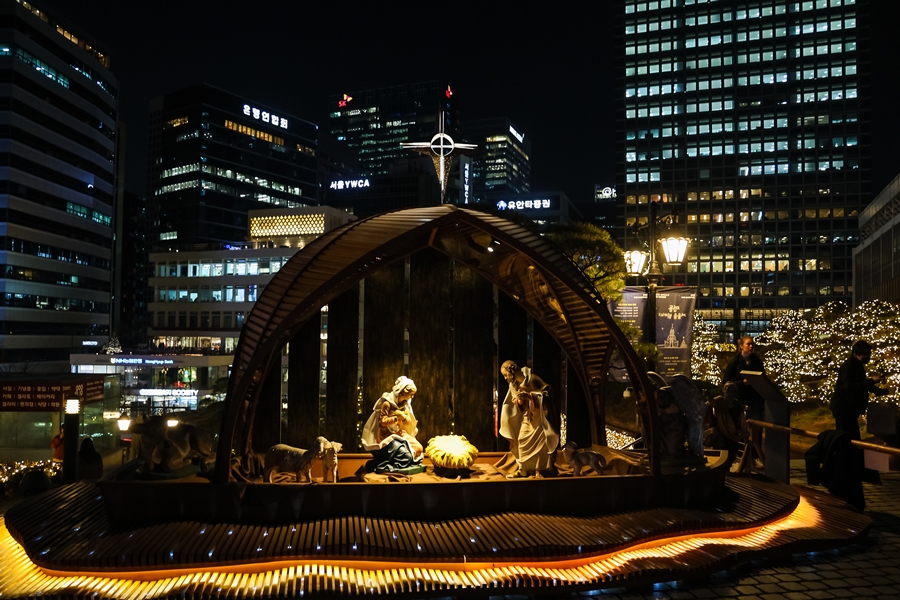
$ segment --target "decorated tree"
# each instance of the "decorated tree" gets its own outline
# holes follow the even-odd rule
[[[103,349],[105,353],[109,355],[114,354],[122,353],[122,348],[118,338],[114,333],[110,338],[108,343],[104,345]]]
[[[795,402],[809,400],[829,401],[840,365],[848,358],[852,344],[861,338],[873,345],[872,360],[867,368],[870,373],[879,373],[887,378],[887,385],[894,393],[884,398],[896,401],[899,397],[896,391],[900,381],[900,313],[895,305],[880,301],[871,301],[851,310],[845,303],[833,302],[806,313],[790,312],[773,319],[766,331],[757,338],[769,377],[780,386],[787,399]]]
[[[705,321],[700,315],[695,313],[692,330],[691,363],[692,377],[696,380],[705,381],[715,386],[721,385],[721,376],[727,363],[736,352],[736,346],[731,343],[720,343],[720,330],[714,325]]]

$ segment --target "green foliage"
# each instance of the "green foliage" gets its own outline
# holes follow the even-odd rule
[[[573,262],[605,300],[621,299],[626,273],[623,250],[615,243],[608,231],[587,223],[577,223],[569,225],[559,225],[552,228],[546,233],[546,237],[559,247]]]
[[[830,398],[840,365],[849,357],[850,348],[855,341],[863,339],[873,346],[872,359],[867,368],[869,373],[879,373],[887,378],[887,386],[895,392],[883,398],[895,401],[900,397],[896,392],[900,379],[900,314],[893,304],[873,300],[853,309],[840,302],[833,302],[805,313],[790,312],[773,319],[766,331],[756,338],[769,376],[792,402],[811,400],[827,402]]]

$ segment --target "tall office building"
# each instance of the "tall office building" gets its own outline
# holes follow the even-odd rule
[[[85,344],[103,345],[109,333],[110,268],[113,234],[111,229],[115,191],[115,149],[117,102],[117,82],[109,69],[109,57],[75,30],[30,3],[5,0],[0,4],[0,100],[2,104],[0,138],[6,156],[0,174],[2,262],[0,273],[0,363],[44,362],[68,371],[68,355]]]
[[[473,156],[472,167],[470,202],[483,202],[488,194],[526,194],[531,191],[531,140],[506,117],[462,121],[462,132],[468,143],[478,144],[478,152]]]
[[[316,125],[275,109],[207,85],[201,84],[152,100],[150,107],[148,198],[150,204],[151,242],[200,243],[238,242],[244,240],[247,232],[249,210],[282,207],[290,208],[317,204]]]
[[[858,240],[858,214],[870,199],[869,146],[866,73],[868,57],[862,46],[867,3],[863,0],[624,0],[619,3],[622,33],[620,40],[617,190],[626,226],[648,222],[649,202],[658,201],[661,215],[678,211],[683,233],[692,240],[686,263],[675,270],[664,268],[666,284],[697,286],[699,312],[734,335],[759,332],[780,311],[812,308],[833,300],[851,302],[851,250]]]
[[[328,103],[328,126],[330,134],[338,141],[358,153],[360,174],[364,177],[391,174],[391,162],[416,155],[412,152],[401,148],[402,143],[429,140],[438,131],[440,114],[444,114],[446,132],[457,140],[458,121],[455,95],[450,85],[444,81],[435,80],[412,84],[408,84],[335,94],[330,97]]]

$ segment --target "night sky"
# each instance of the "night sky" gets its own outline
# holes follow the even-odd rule
[[[202,81],[324,126],[329,94],[446,77],[457,96],[462,119],[507,116],[531,139],[534,190],[563,190],[575,201],[589,201],[595,183],[614,184],[615,34],[613,0],[603,0],[589,5],[541,4],[542,10],[526,9],[524,3],[479,2],[434,3],[406,2],[259,2],[143,0],[40,0],[37,6],[54,11],[109,52],[119,84],[120,119],[127,125],[126,190],[145,194],[148,102],[153,98]],[[900,97],[897,36],[888,29],[900,4],[894,0],[873,0],[873,198],[900,170],[900,152],[893,150],[900,135],[900,116],[893,100]]]

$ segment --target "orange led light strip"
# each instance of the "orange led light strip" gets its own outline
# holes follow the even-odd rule
[[[630,562],[652,559],[672,560],[675,569],[684,565],[677,558],[707,546],[733,549],[773,547],[779,545],[778,535],[796,529],[814,529],[821,523],[821,514],[802,496],[798,507],[784,519],[760,527],[737,531],[668,538],[634,546],[626,550],[575,560],[547,561],[427,563],[334,560],[324,564],[296,560],[256,563],[201,569],[75,573],[42,569],[30,560],[22,547],[9,535],[4,519],[0,516],[0,595],[4,598],[59,593],[77,594],[97,593],[105,597],[132,598],[160,598],[191,588],[210,595],[245,597],[289,592],[293,595],[322,592],[341,592],[350,594],[419,592],[460,588],[502,588],[601,584],[621,579]]]

